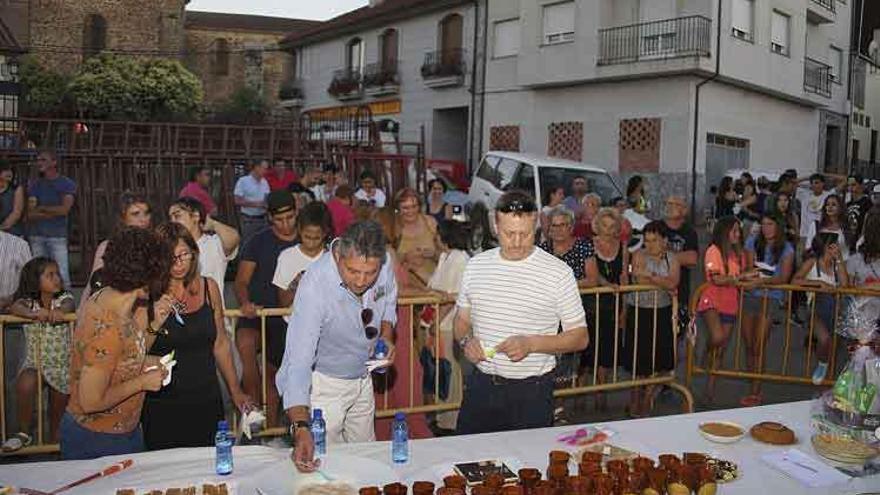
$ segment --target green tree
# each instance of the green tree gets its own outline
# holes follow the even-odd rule
[[[128,56],[102,54],[88,60],[81,66],[69,87],[70,94],[79,110],[89,116],[96,118],[145,120],[174,120],[191,116],[200,105],[203,95],[200,81],[178,61],[165,59],[140,59]]]
[[[67,92],[71,77],[43,68],[31,55],[20,58],[19,73],[19,81],[22,87],[21,106],[22,115],[34,116],[61,115],[72,112],[72,106]]]
[[[258,123],[263,121],[269,112],[269,106],[261,92],[249,86],[238,88],[227,101],[218,108],[216,117],[221,121],[226,122],[251,123]]]

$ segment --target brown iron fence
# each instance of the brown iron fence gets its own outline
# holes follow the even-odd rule
[[[438,413],[457,410],[461,407],[462,373],[451,349],[453,336],[440,328],[439,318],[435,318],[432,327],[427,332],[419,327],[418,308],[433,306],[435,316],[440,314],[440,306],[454,302],[454,295],[430,292],[401,295],[398,300],[398,313],[401,320],[410,322],[410,326],[397,326],[397,340],[398,358],[394,365],[399,372],[397,378],[406,388],[403,394],[394,394],[388,373],[376,379],[377,390],[376,419],[392,417],[397,410],[413,414]],[[597,375],[598,361],[584,363],[589,372],[558,387],[554,396],[561,398],[658,385],[667,385],[681,394],[684,412],[693,412],[693,399],[689,390],[677,381],[674,371],[657,373],[652,363],[651,369],[638,370],[636,352],[627,356],[615,349],[613,373],[603,380]],[[637,298],[645,298],[653,308],[654,348],[657,342],[657,302],[658,288],[649,286],[624,286],[613,288],[582,289],[581,293],[588,296],[613,295],[617,309],[625,305],[624,296],[635,293]],[[57,452],[59,447],[46,437],[45,410],[42,394],[38,394],[37,409],[38,421],[33,445],[15,453],[22,455]],[[433,391],[425,391],[422,376],[424,371],[418,357],[424,346],[429,347],[434,362]],[[441,369],[440,360],[444,357],[454,362],[449,393],[445,399],[440,399]],[[620,316],[619,312],[611,313],[609,308],[600,308],[597,297],[594,304],[588,297],[588,306],[595,304],[596,311],[589,317],[597,328],[605,318],[613,319],[617,328]],[[257,311],[261,321],[261,342],[264,350],[267,344],[266,317],[287,315],[291,310],[275,308]],[[0,393],[0,431],[4,443],[9,433],[6,412],[8,401],[3,389]],[[4,335],[9,325],[29,322],[16,316],[0,315],[0,337]],[[268,425],[258,436],[277,436],[285,434],[287,430],[279,425]],[[6,353],[0,338],[0,383],[4,383],[8,377],[4,376]],[[262,379],[262,405],[265,411],[270,405],[265,402],[271,384]],[[618,373],[617,368],[630,360],[632,374]],[[265,351],[259,364],[263,378],[267,367]],[[239,310],[227,310],[226,315],[233,320],[241,316]],[[673,296],[672,301],[673,329],[677,312],[677,305]],[[619,329],[613,336],[616,343],[625,338]],[[237,424],[235,413],[231,413],[232,425]],[[66,316],[66,321],[74,322],[73,314]],[[598,348],[599,342],[590,342],[590,347]],[[38,375],[42,375],[38,358]],[[634,341],[634,350],[639,344]],[[234,324],[227,328],[235,329]],[[410,352],[401,352],[405,348]]]

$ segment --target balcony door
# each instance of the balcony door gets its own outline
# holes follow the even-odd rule
[[[364,55],[364,46],[363,41],[359,38],[355,38],[348,42],[347,46],[346,61],[346,68],[349,75],[357,76],[361,74],[363,65]]]
[[[443,19],[440,24],[440,37],[439,44],[441,52],[441,61],[443,65],[457,65],[461,59],[461,51],[463,43],[463,17],[457,14],[451,14]]]
[[[381,68],[383,71],[396,70],[397,66],[399,34],[397,30],[393,29],[387,29],[382,35],[380,40],[381,54],[380,52]]]

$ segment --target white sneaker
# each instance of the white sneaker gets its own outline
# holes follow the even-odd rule
[[[812,383],[815,385],[821,385],[826,376],[828,369],[828,364],[823,362],[819,361],[812,375]]]
[[[7,453],[16,452],[22,448],[30,446],[32,442],[32,438],[24,432],[19,432],[7,439],[2,446],[2,451]]]

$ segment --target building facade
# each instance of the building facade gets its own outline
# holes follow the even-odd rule
[[[312,21],[256,16],[186,11],[187,0],[9,0],[0,0],[0,15],[22,47],[38,59],[45,68],[64,73],[74,72],[88,56],[104,51],[135,56],[176,58],[182,60],[202,81],[205,91],[205,102],[209,105],[222,103],[237,89],[248,85],[259,90],[270,104],[278,101],[278,93],[290,57],[278,49],[277,43],[285,36],[316,24]]]
[[[667,194],[691,195],[698,205],[705,204],[703,194],[730,169],[745,168],[756,170],[844,171],[847,115],[847,65],[851,17],[848,3],[833,0],[489,0],[484,139],[489,149],[504,149],[559,156],[598,165],[625,178],[636,173],[648,177],[648,190],[656,206]]]
[[[369,5],[332,19],[313,29],[289,36],[282,44],[295,58],[294,76],[301,94],[302,111],[316,116],[329,115],[368,105],[374,119],[393,124],[382,127],[395,130],[395,139],[401,142],[419,142],[425,136],[426,157],[466,163],[480,151],[473,137],[479,136],[479,117],[473,111],[476,87],[482,70],[479,33],[484,31],[480,27],[478,2],[457,0],[372,0]]]

